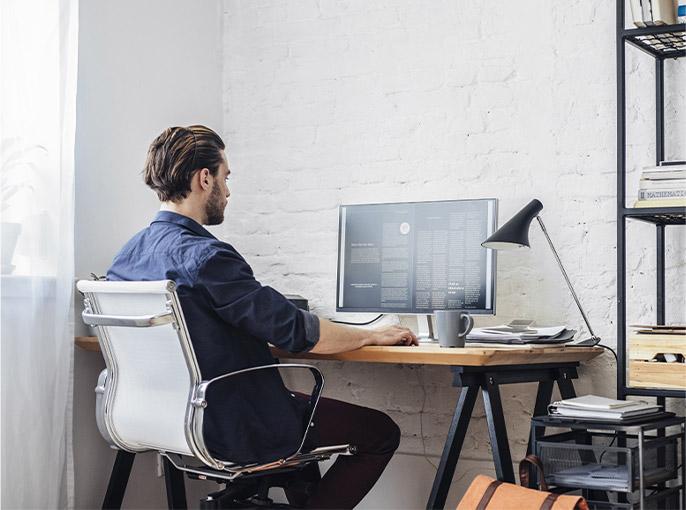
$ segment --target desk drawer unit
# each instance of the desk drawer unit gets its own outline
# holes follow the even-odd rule
[[[552,435],[542,438],[536,442],[536,452],[543,463],[546,482],[550,485],[564,488],[624,492],[632,492],[639,489],[641,477],[646,487],[677,478],[678,474],[678,433],[665,437],[646,437],[642,444],[637,436],[575,430],[570,432]]]
[[[679,389],[686,389],[686,344],[686,335],[644,334],[633,334],[630,338],[629,361],[629,386],[639,388]],[[664,359],[664,354],[675,355],[678,361],[672,362],[657,361]]]

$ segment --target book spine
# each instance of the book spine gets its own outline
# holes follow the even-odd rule
[[[654,26],[652,15],[652,11],[651,0],[641,0],[643,20],[646,26]]]
[[[630,5],[633,23],[638,27],[642,28],[646,26],[644,22],[643,23],[641,0],[630,0]]]
[[[648,190],[643,189],[639,190],[638,199],[641,200],[661,199],[674,198],[682,198],[686,197],[686,189],[668,190]]]

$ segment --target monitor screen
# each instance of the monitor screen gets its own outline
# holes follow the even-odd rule
[[[496,230],[497,212],[496,198],[424,202],[354,205],[340,206],[337,296],[337,311],[419,314],[430,314],[437,309],[459,309],[478,314],[493,314],[495,310],[495,287],[496,259],[495,251],[481,247],[481,243]]]

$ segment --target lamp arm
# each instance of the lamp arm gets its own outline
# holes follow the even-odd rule
[[[535,216],[544,234],[555,257],[565,280],[587,327],[593,339],[598,339],[595,334],[584,311],[570,280],[566,272],[559,256],[548,234],[544,224],[540,216]]]

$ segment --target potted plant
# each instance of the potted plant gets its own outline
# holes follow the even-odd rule
[[[22,228],[21,222],[11,221],[13,210],[21,209],[19,201],[32,191],[31,180],[36,172],[38,158],[48,152],[44,147],[38,145],[26,146],[19,138],[3,139],[0,148],[1,165],[0,170],[0,259],[0,274],[11,274],[15,267],[12,263],[14,253]]]

